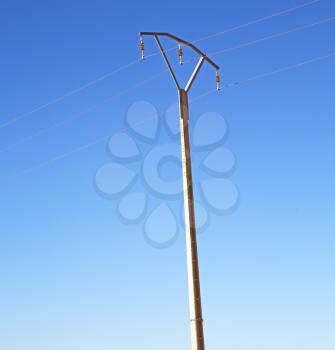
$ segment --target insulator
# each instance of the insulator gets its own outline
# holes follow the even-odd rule
[[[181,56],[183,56],[183,50],[181,46],[179,45],[178,55]]]
[[[144,52],[145,48],[144,43],[142,39],[142,38],[141,36],[140,43],[141,57],[143,61],[145,59]]]
[[[220,90],[221,89],[220,84],[221,81],[218,71],[216,73],[216,80],[217,90]]]
[[[178,53],[180,60],[180,61],[181,66],[184,62],[183,61],[183,50],[181,46],[179,45]]]

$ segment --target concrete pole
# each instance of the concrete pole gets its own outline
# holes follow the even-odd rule
[[[188,96],[186,91],[180,88],[179,93],[180,117],[181,143],[182,153],[183,184],[184,194],[184,204],[186,243],[187,253],[188,275],[191,333],[192,350],[205,350],[204,333],[203,328],[202,309],[201,296],[200,281],[198,257],[195,218],[194,201],[192,175],[191,159],[189,133],[189,128],[188,123],[189,119]]]
[[[202,66],[205,61],[215,68],[217,72],[216,76],[217,90],[219,86],[220,79],[218,74],[219,66],[217,65],[201,51],[191,43],[168,33],[150,32],[141,32],[140,50],[142,51],[142,59],[144,59],[144,44],[142,40],[142,36],[153,36],[155,39],[170,72],[176,87],[179,93],[180,121],[182,156],[183,181],[184,199],[185,225],[188,273],[189,298],[190,310],[191,334],[192,350],[205,350],[205,346],[203,324],[199,267],[197,246],[197,242],[195,221],[194,198],[192,176],[189,129],[188,123],[189,119],[188,93],[192,86]],[[184,89],[180,87],[179,83],[160,41],[158,37],[167,37],[178,42],[180,61],[182,63],[180,47],[181,44],[189,47],[200,56],[199,60]]]

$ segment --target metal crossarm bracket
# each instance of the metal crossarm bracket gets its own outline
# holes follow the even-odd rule
[[[140,32],[140,37],[147,36],[153,36],[155,39],[164,59],[167,66],[177,88],[177,90],[182,90],[170,63],[165,52],[163,47],[158,37],[166,37],[178,42],[178,43],[186,46],[190,48],[197,53],[200,57],[199,61],[192,74],[184,90],[188,92],[193,84],[195,79],[198,74],[200,70],[202,65],[205,61],[211,65],[216,71],[218,77],[218,72],[220,68],[218,65],[209,58],[199,49],[196,46],[189,42],[174,35],[168,33],[156,32]]]
[[[168,33],[156,32],[140,32],[140,36],[160,36],[167,37],[176,41],[179,43],[189,47],[192,49],[201,56],[210,64],[217,70],[221,69],[220,68],[219,66],[210,59],[200,50],[194,45],[191,43],[174,35]]]
[[[161,52],[165,61],[172,76],[178,90],[180,90],[180,86],[176,77],[169,61],[163,48],[157,35],[154,36]]]
[[[205,60],[203,56],[199,59],[199,60],[197,65],[194,70],[185,88],[185,90],[187,93],[190,89],[193,83],[194,82],[197,75],[201,68],[204,61]]]

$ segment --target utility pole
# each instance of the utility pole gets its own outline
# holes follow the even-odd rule
[[[144,49],[143,36],[153,36],[155,39],[173,79],[179,94],[180,123],[182,156],[183,181],[184,199],[184,206],[187,256],[190,314],[192,350],[205,350],[201,296],[200,280],[196,233],[192,173],[189,133],[189,116],[188,93],[205,60],[216,69],[216,77],[217,89],[220,89],[219,65],[217,65],[196,47],[192,44],[186,41],[168,33],[147,32],[140,32],[140,49],[142,53],[142,58],[144,61]],[[184,64],[182,58],[183,54],[182,45],[187,46],[195,51],[200,57],[198,62],[185,88],[181,87],[174,72],[160,41],[159,37],[166,37],[178,42],[179,47],[178,52],[180,59],[180,64]]]

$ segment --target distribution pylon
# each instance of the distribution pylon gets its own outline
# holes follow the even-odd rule
[[[179,97],[180,123],[181,138],[182,158],[183,184],[184,196],[184,207],[186,239],[188,274],[190,313],[191,335],[192,350],[205,350],[205,341],[204,337],[201,293],[197,241],[195,219],[193,184],[189,132],[189,114],[188,93],[196,78],[204,62],[207,62],[216,69],[216,79],[217,89],[220,90],[220,77],[218,73],[219,67],[193,44],[168,33],[146,32],[140,32],[140,49],[142,53],[142,59],[145,60],[143,36],[152,36],[154,37],[166,63],[178,91]],[[194,50],[200,57],[198,62],[185,87],[181,87],[173,70],[168,58],[160,41],[159,37],[167,37],[178,42],[178,54],[180,58],[180,64],[183,64],[183,54],[182,45],[187,46]]]

